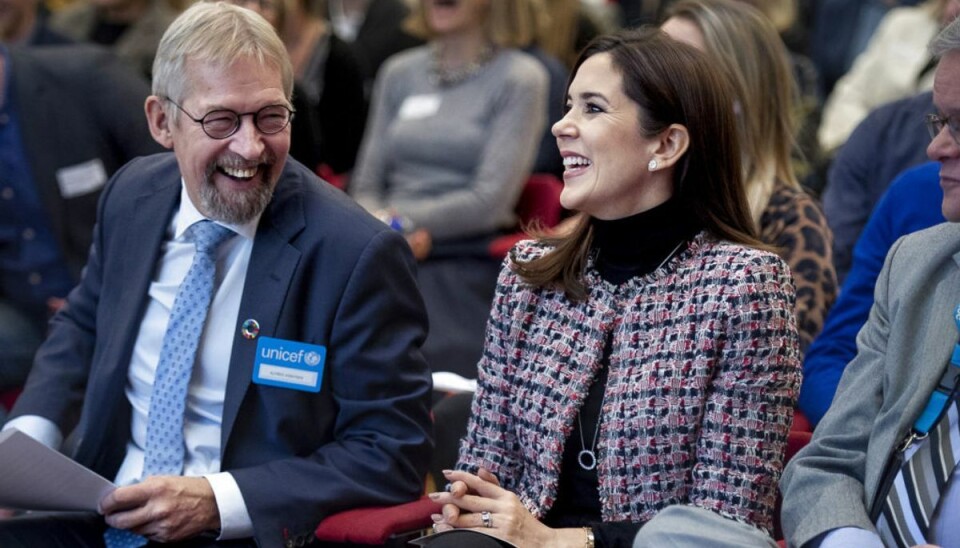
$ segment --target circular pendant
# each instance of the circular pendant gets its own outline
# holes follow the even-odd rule
[[[581,467],[585,470],[593,470],[596,466],[596,457],[593,451],[584,449],[578,455],[578,461]]]

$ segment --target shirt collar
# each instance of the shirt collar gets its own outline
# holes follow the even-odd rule
[[[177,216],[174,237],[176,239],[182,237],[185,231],[191,226],[199,221],[208,219],[199,212],[195,206],[187,193],[185,183],[181,177],[181,191],[180,204]],[[249,240],[254,239],[259,221],[261,215],[257,215],[254,219],[242,224],[236,225],[216,221],[212,221],[227,228],[245,238]]]

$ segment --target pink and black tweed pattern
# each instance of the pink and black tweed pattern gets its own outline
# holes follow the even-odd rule
[[[606,341],[612,337],[598,448],[599,490],[604,521],[645,522],[667,505],[690,503],[770,531],[786,440],[800,383],[801,366],[794,315],[794,289],[788,267],[774,254],[714,240],[701,233],[686,250],[658,270],[616,286],[603,281],[591,265],[585,275],[590,294],[586,302],[570,302],[561,291],[527,286],[509,267],[512,260],[522,262],[550,251],[539,243],[520,242],[501,273],[486,336],[486,346],[479,367],[479,384],[467,436],[461,446],[459,468],[472,469],[483,466],[497,474],[503,486],[517,493],[534,515],[541,518],[554,503],[564,444],[589,387],[600,367]]]

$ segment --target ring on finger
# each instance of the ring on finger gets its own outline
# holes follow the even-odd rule
[[[493,526],[491,513],[488,511],[481,511],[480,515],[483,526],[487,528],[492,528]]]

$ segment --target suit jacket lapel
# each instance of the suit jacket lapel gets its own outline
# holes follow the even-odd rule
[[[303,181],[289,177],[289,166],[278,184],[274,198],[260,220],[246,276],[233,344],[223,412],[221,438],[221,454],[226,456],[229,438],[248,388],[251,383],[257,343],[257,339],[246,339],[240,333],[242,323],[248,319],[256,320],[260,327],[260,336],[276,336],[280,315],[287,300],[288,291],[301,257],[301,252],[289,242],[306,226],[304,208],[301,196]]]
[[[910,399],[910,403],[904,414],[910,421],[903,429],[907,431],[926,406],[931,394],[935,389],[953,352],[954,346],[960,339],[960,332],[954,320],[955,311],[960,302],[960,267],[960,252],[953,255],[954,268],[944,275],[940,281],[928,288],[935,293],[931,301],[937,304],[930,312],[929,333],[924,338],[930,342],[921,359],[934,363],[928,366],[921,362],[921,366],[916,373],[919,377],[918,388]],[[948,262],[944,266],[950,266]]]
[[[101,341],[112,341],[100,362],[96,374],[91,374],[88,394],[97,411],[89,413],[90,417],[114,416],[119,424],[125,424],[125,417],[115,417],[116,412],[126,413],[129,409],[124,393],[130,359],[147,301],[149,285],[152,281],[168,225],[180,194],[179,172],[174,168],[171,175],[165,175],[158,180],[128,181],[123,184],[140,184],[144,190],[129,204],[125,204],[118,223],[108,228],[118,240],[118,245],[108,245],[111,254],[102,266],[105,274],[110,273],[112,279],[126,281],[123,294],[136,297],[115,300],[120,304],[109,311],[112,326],[118,326],[118,333],[98,337]],[[97,462],[98,455],[115,453],[102,451],[103,439],[84,439],[77,449],[76,460],[88,463]],[[114,438],[105,445],[111,447],[123,446],[129,437],[129,428],[95,429],[94,432],[103,432]],[[109,474],[114,474],[120,462],[98,463],[96,468]],[[104,287],[103,291],[111,291],[117,288]],[[112,277],[114,271],[118,273],[116,278]]]
[[[178,203],[181,189],[179,171],[174,170],[175,176],[158,181],[143,181],[144,191],[135,199],[134,208],[124,212],[123,227],[129,227],[123,232],[120,247],[129,259],[122,262],[120,269],[123,280],[129,280],[135,295],[141,295],[142,299],[131,299],[125,302],[118,321],[129,321],[132,329],[139,329],[142,312],[148,299],[149,284],[153,281],[158,261],[161,255],[161,248],[175,208]],[[126,340],[134,340],[137,333],[133,333]]]
[[[110,361],[106,366],[117,369],[109,372],[108,377],[126,379],[126,372],[145,308],[149,298],[149,286],[153,279],[167,229],[180,194],[179,171],[176,178],[159,181],[143,181],[144,191],[136,198],[132,208],[124,212],[122,224],[123,231],[118,249],[123,250],[123,259],[117,267],[120,274],[119,280],[129,280],[130,295],[136,295],[140,298],[123,299],[121,306],[114,313],[115,325],[124,326],[125,334],[118,340],[125,341],[115,359]]]

